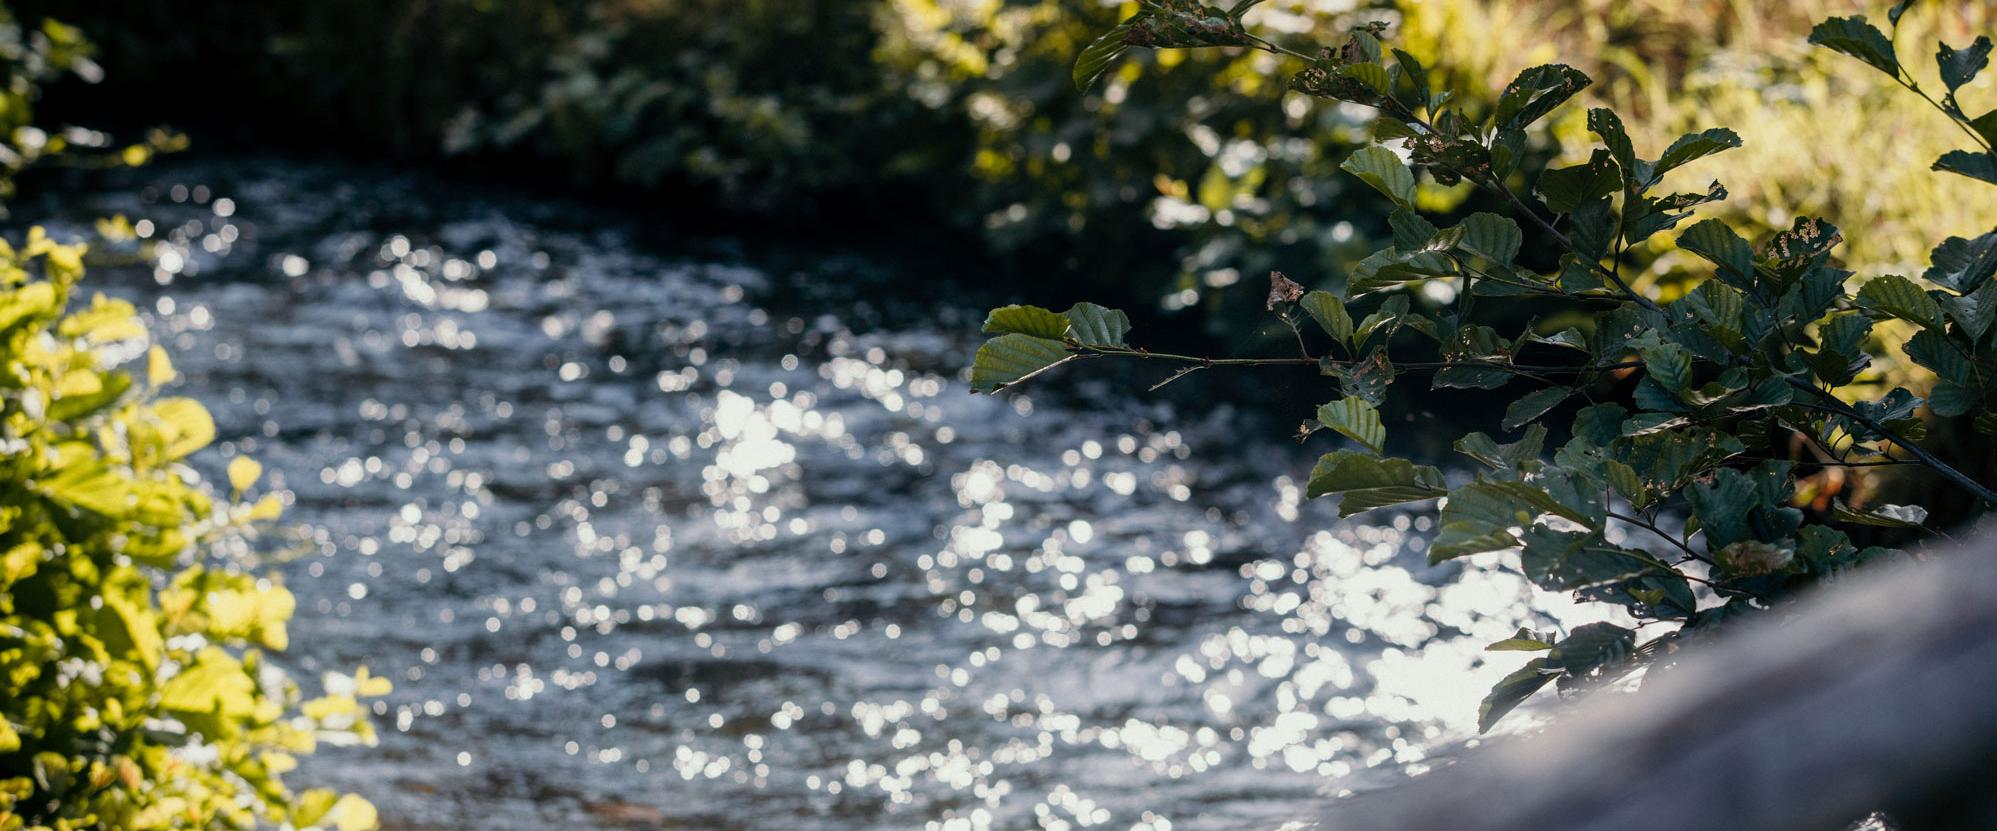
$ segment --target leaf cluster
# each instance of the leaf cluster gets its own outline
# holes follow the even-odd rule
[[[186,463],[216,437],[208,410],[192,399],[161,394],[177,376],[167,352],[153,345],[131,304],[98,296],[85,305],[70,302],[83,271],[83,246],[55,244],[36,227],[18,249],[0,240],[0,828],[188,828],[321,827],[360,831],[375,827],[374,809],[361,798],[321,789],[293,792],[282,777],[321,741],[372,743],[373,730],[360,697],[387,693],[386,679],[328,675],[324,696],[311,697],[266,655],[286,648],[294,597],[282,584],[207,553],[224,540],[277,517],[283,505],[275,493],[247,501],[261,468],[241,456],[228,466],[233,496],[221,500]]]
[[[1828,219],[1799,217],[1790,229],[1753,242],[1718,219],[1694,220],[1699,208],[1728,198],[1721,182],[1691,193],[1664,190],[1665,174],[1742,145],[1736,132],[1720,126],[1687,134],[1651,153],[1635,146],[1617,113],[1602,107],[1586,112],[1597,146],[1584,164],[1531,169],[1527,132],[1590,85],[1587,75],[1558,63],[1528,68],[1494,97],[1497,105],[1478,115],[1455,106],[1414,56],[1383,43],[1381,26],[1359,27],[1338,45],[1300,52],[1262,40],[1241,27],[1238,12],[1147,3],[1133,20],[1148,26],[1165,14],[1219,14],[1227,42],[1310,59],[1291,89],[1376,109],[1384,144],[1355,151],[1340,167],[1382,194],[1393,242],[1359,264],[1340,293],[1314,291],[1275,273],[1267,307],[1299,334],[1297,357],[1212,358],[1154,353],[1125,343],[1128,323],[1098,332],[1082,320],[1122,315],[1083,303],[1065,315],[1025,306],[995,310],[972,371],[974,390],[989,393],[1080,357],[1118,356],[1180,363],[1179,374],[1225,365],[1298,365],[1316,368],[1338,393],[1307,426],[1343,437],[1312,469],[1308,497],[1338,496],[1341,515],[1440,498],[1437,535],[1427,550],[1432,564],[1491,552],[1516,552],[1517,567],[1539,587],[1618,607],[1626,624],[1597,622],[1566,633],[1522,633],[1491,648],[1545,652],[1493,689],[1479,715],[1485,729],[1543,686],[1577,690],[1644,668],[1709,628],[1777,606],[1800,589],[1900,552],[1855,541],[1854,527],[1890,528],[1916,539],[1930,532],[1921,506],[1816,504],[1817,470],[1909,464],[1995,505],[1997,494],[1920,444],[1929,420],[1961,418],[1986,435],[1997,435],[1992,379],[1997,376],[1997,232],[1941,240],[1919,276],[1855,276],[1835,259],[1844,233]],[[1475,431],[1454,442],[1474,472],[1453,482],[1440,467],[1394,456],[1381,411],[1392,383],[1425,374],[1430,389],[1515,390],[1492,435]],[[1978,145],[1943,157],[1935,169],[1997,183],[1989,115],[1970,119],[1955,94],[1988,64],[1989,39],[1958,49],[1943,44],[1937,55],[1947,92],[1933,103]],[[1632,288],[1623,255],[1663,234],[1711,265],[1711,273],[1674,298],[1654,297]],[[1857,17],[1824,22],[1811,41],[1865,61],[1924,97],[1886,35]],[[1926,396],[1901,388],[1870,396],[1853,383],[1880,352],[1874,326],[1913,334],[1897,346],[1934,376]],[[1510,208],[1447,220],[1423,215],[1416,195],[1424,178],[1445,186],[1469,182]],[[1442,282],[1453,302],[1417,311],[1412,292]],[[1109,43],[1182,47],[1217,45],[1191,36],[1138,43],[1125,33]],[[1487,312],[1497,301],[1537,313],[1531,323]],[[1076,68],[1080,84],[1103,71],[1100,53]]]

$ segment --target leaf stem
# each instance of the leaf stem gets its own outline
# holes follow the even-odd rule
[[[1608,516],[1636,526],[1649,531],[1678,548],[1691,558],[1712,565],[1713,561],[1707,557],[1700,554],[1686,544],[1664,531],[1655,524],[1636,516],[1623,514],[1613,511],[1607,511]]]
[[[1827,392],[1795,379],[1789,379],[1789,384],[1794,388],[1811,393],[1824,402],[1819,408],[1857,422],[1891,441],[1946,478],[1964,487],[1987,504],[1997,505],[1997,492],[1969,477],[1918,445]]]

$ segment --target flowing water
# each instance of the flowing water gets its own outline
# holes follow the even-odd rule
[[[1274,828],[1315,814],[1338,792],[1383,785],[1464,739],[1483,688],[1518,661],[1483,662],[1481,646],[1518,628],[1586,619],[1486,558],[1467,569],[1424,567],[1425,516],[1377,514],[1344,522],[1300,493],[1315,448],[1253,430],[1225,404],[1175,408],[1164,402],[1225,398],[1225,385],[1170,400],[1093,362],[1016,397],[970,396],[964,377],[982,309],[951,297],[940,275],[837,251],[775,258],[727,241],[672,241],[626,218],[395,173],[294,160],[185,160],[100,182],[38,212],[62,237],[82,234],[95,216],[124,213],[151,239],[151,262],[96,267],[95,288],[138,302],[186,376],[181,390],[210,404],[224,439],[198,461],[212,472],[238,452],[256,457],[290,505],[268,564],[300,598],[287,661],[306,679],[364,664],[397,684],[377,706],[378,748],[325,747],[289,779],[357,791],[377,803],[388,829]]]

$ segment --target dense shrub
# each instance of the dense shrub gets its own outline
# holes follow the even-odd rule
[[[328,674],[323,695],[310,699],[264,652],[284,650],[294,598],[282,585],[253,571],[254,526],[277,518],[283,501],[274,493],[247,502],[261,471],[255,461],[239,456],[227,466],[233,497],[219,500],[186,461],[214,438],[215,426],[200,402],[161,394],[177,377],[170,358],[150,337],[131,304],[97,295],[87,303],[70,302],[84,271],[84,245],[59,245],[35,227],[18,248],[0,239],[0,829],[325,827],[361,831],[375,827],[374,808],[361,798],[321,789],[293,792],[281,777],[319,742],[373,742],[372,726],[358,697],[387,693],[386,679]],[[94,73],[87,42],[74,30],[52,20],[24,29],[0,7],[0,71],[5,73],[0,185],[30,164],[57,158],[123,164],[142,163],[158,143],[129,146],[120,151],[91,131],[45,132],[32,119],[43,83],[62,72]],[[100,233],[129,242],[130,226],[111,220]]]
[[[1612,108],[1589,109],[1584,120],[1597,145],[1582,163],[1542,167],[1522,152],[1532,130],[1593,82],[1566,64],[1530,66],[1492,97],[1495,106],[1465,106],[1436,86],[1419,58],[1381,42],[1384,23],[1360,27],[1335,46],[1294,48],[1261,39],[1241,18],[1255,0],[1222,9],[1187,0],[1150,0],[1082,52],[1074,77],[1085,84],[1133,48],[1256,48],[1310,59],[1288,82],[1299,93],[1358,104],[1379,113],[1377,134],[1400,147],[1368,146],[1340,166],[1382,194],[1393,241],[1357,266],[1341,292],[1316,291],[1272,273],[1265,307],[1295,334],[1295,354],[1261,358],[1207,358],[1132,347],[1125,313],[1083,302],[1062,313],[1017,304],[992,311],[971,375],[974,390],[993,393],[1080,358],[1111,356],[1174,364],[1175,375],[1237,365],[1290,365],[1325,376],[1338,393],[1302,429],[1344,438],[1309,474],[1308,496],[1338,495],[1341,514],[1441,499],[1430,563],[1495,556],[1545,589],[1617,607],[1622,618],[1558,632],[1521,631],[1490,649],[1542,653],[1494,687],[1479,715],[1484,729],[1544,686],[1583,690],[1668,661],[1679,648],[1733,620],[1776,608],[1800,590],[1900,552],[1868,543],[1881,528],[1910,541],[1934,532],[1923,506],[1854,503],[1826,491],[1823,471],[1908,465],[1990,507],[1997,493],[1921,443],[1931,420],[1986,436],[1997,435],[1997,230],[1940,241],[1918,281],[1894,274],[1870,275],[1854,290],[1836,254],[1845,237],[1831,221],[1807,216],[1755,246],[1722,219],[1692,217],[1730,196],[1722,182],[1673,193],[1666,175],[1742,146],[1740,135],[1722,126],[1685,133],[1648,157]],[[1989,63],[1990,38],[1939,47],[1937,85],[1924,86],[1886,34],[1860,16],[1823,21],[1809,40],[1884,73],[1940,113],[1969,145],[1933,159],[1933,169],[1983,187],[1997,184],[1997,115],[1958,97]],[[1387,452],[1389,385],[1424,374],[1435,394],[1511,388],[1514,399],[1492,423],[1508,441],[1474,431],[1453,444],[1476,470],[1468,481]],[[1627,253],[1664,234],[1705,265],[1670,297],[1634,284]],[[1507,215],[1478,212],[1441,227],[1422,214],[1417,181],[1423,174],[1439,186],[1475,186],[1507,204]],[[1919,367],[1923,395],[1853,383],[1876,356],[1875,323]],[[1906,2],[1890,13],[1896,34]],[[1444,302],[1418,309],[1415,296]]]
[[[70,299],[83,272],[83,246],[55,244],[35,228],[19,250],[0,242],[0,441],[6,458],[0,476],[0,721],[0,828],[252,828],[262,823],[364,829],[373,827],[373,809],[363,800],[322,790],[293,793],[280,778],[320,741],[372,741],[372,728],[356,696],[386,693],[385,679],[327,677],[327,695],[310,699],[263,652],[284,649],[294,599],[282,585],[219,553],[241,546],[250,525],[277,517],[279,498],[217,500],[184,461],[214,438],[214,424],[198,401],[159,394],[176,374],[129,304],[100,296],[72,311]],[[259,467],[240,456],[228,468],[237,496],[254,487]]]

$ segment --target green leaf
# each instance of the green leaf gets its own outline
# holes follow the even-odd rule
[[[206,715],[224,719],[245,718],[253,713],[256,701],[256,681],[247,674],[241,663],[218,647],[210,646],[202,649],[195,660],[161,686],[159,701],[161,708],[183,715]]]
[[[1649,173],[1641,161],[1637,159],[1632,143],[1619,117],[1611,110],[1604,108],[1596,108],[1589,111],[1587,122],[1589,129],[1601,137],[1611,157],[1621,170],[1625,187],[1632,190],[1649,181]]]
[[[1410,301],[1405,294],[1398,294],[1388,298],[1376,311],[1362,319],[1354,328],[1354,345],[1366,342],[1376,331],[1386,331],[1391,333],[1408,313]]]
[[[1950,341],[1950,337],[1935,329],[1923,329],[1915,334],[1906,344],[1905,351],[1914,362],[1934,372],[1941,380],[1963,384],[1971,381],[1973,374],[1972,366],[1961,348]]]
[[[1598,197],[1582,204],[1569,215],[1571,227],[1570,239],[1578,250],[1584,254],[1589,261],[1597,261],[1605,255],[1616,234],[1615,219],[1611,211],[1611,200],[1606,197]],[[1595,277],[1595,269],[1580,260],[1575,260],[1574,264],[1587,279],[1600,283]],[[1564,271],[1561,279],[1568,279]]]
[[[1106,71],[1108,67],[1128,49],[1126,38],[1134,23],[1146,16],[1141,13],[1110,29],[1090,43],[1078,56],[1072,71],[1072,79],[1077,91],[1086,91]]]
[[[1078,343],[1091,346],[1125,347],[1124,337],[1130,330],[1130,322],[1125,312],[1106,308],[1092,303],[1085,302],[1076,304],[1064,313],[1070,325],[1069,336]]]
[[[1339,433],[1378,454],[1384,450],[1385,430],[1377,409],[1362,398],[1347,397],[1320,406],[1316,417],[1322,425]]]
[[[1994,109],[1970,121],[1970,126],[1987,141],[1997,144],[1997,109]]]
[[[1936,416],[1953,417],[1964,415],[1978,408],[1982,403],[1983,396],[1978,390],[1959,382],[1946,380],[1936,383],[1930,391],[1927,403]]]
[[[1717,550],[1750,537],[1749,513],[1757,504],[1753,482],[1744,474],[1732,469],[1717,470],[1711,483],[1694,483],[1685,493],[1705,535],[1708,550]]]
[[[1551,64],[1532,67],[1521,72],[1502,92],[1495,114],[1495,123],[1502,129],[1520,129],[1537,120],[1593,82],[1588,76],[1566,65]]]
[[[1320,290],[1307,292],[1299,304],[1325,332],[1340,343],[1350,344],[1354,331],[1354,324],[1342,301],[1331,293]]]
[[[1559,531],[1544,525],[1535,525],[1524,530],[1520,560],[1522,569],[1535,584],[1549,591],[1568,591],[1606,585],[1653,573],[1664,574],[1671,573],[1669,567],[1647,554],[1622,548],[1606,542],[1598,532]]]
[[[142,606],[114,594],[107,593],[101,596],[102,606],[98,611],[99,631],[108,649],[134,656],[148,671],[157,669],[163,646],[158,621],[148,606]]]
[[[1987,152],[1973,152],[1961,150],[1955,150],[1943,155],[1933,166],[1934,170],[1956,173],[1990,183],[1997,184],[1997,157]]]
[[[1025,305],[1010,305],[991,310],[983,326],[983,333],[996,335],[1012,333],[1018,333],[1042,338],[1058,340],[1064,337],[1070,323],[1067,317],[1037,306]]]
[[[1433,466],[1417,465],[1403,459],[1385,459],[1357,451],[1339,450],[1323,455],[1313,469],[1306,491],[1308,499],[1330,494],[1341,494],[1340,515],[1347,516],[1380,507],[1435,498],[1446,494],[1441,473]]]
[[[1968,48],[1957,50],[1945,43],[1940,44],[1937,56],[1941,78],[1951,94],[1970,81],[1987,66],[1993,45],[1988,36],[1978,36]]]
[[[1513,402],[1506,409],[1502,423],[1504,429],[1509,431],[1536,420],[1564,401],[1572,394],[1573,390],[1562,387],[1550,387],[1529,393]]]
[[[1725,128],[1712,128],[1699,133],[1684,135],[1672,143],[1654,164],[1653,176],[1661,176],[1668,171],[1698,159],[1741,146],[1743,142],[1735,132]]]
[[[1019,333],[1010,333],[989,340],[979,348],[974,359],[972,377],[972,392],[993,393],[1073,358],[1061,342]]]
[[[1416,94],[1414,108],[1419,109],[1426,108],[1428,104],[1429,79],[1427,71],[1418,58],[1407,52],[1397,48],[1392,51],[1402,75]]]
[[[1503,265],[1509,265],[1517,253],[1522,243],[1522,233],[1516,222],[1508,218],[1490,213],[1481,212],[1473,214],[1454,227],[1462,233],[1457,244],[1460,248]]]
[[[1968,294],[1976,291],[1997,272],[1997,229],[1973,239],[1949,237],[1931,251],[1932,266],[1922,275],[1928,280],[1960,294]]]
[[[1555,637],[1553,633],[1543,634],[1521,627],[1512,637],[1487,645],[1485,651],[1495,652],[1518,651],[1545,651],[1553,648]]]
[[[1405,209],[1397,209],[1389,215],[1389,224],[1393,234],[1395,251],[1410,252],[1421,250],[1438,234],[1437,227],[1419,215]]]
[[[1368,146],[1355,151],[1340,165],[1340,169],[1358,177],[1394,201],[1397,206],[1413,211],[1415,183],[1412,173],[1400,157],[1387,148],[1376,146]]]
[[[1892,44],[1885,34],[1870,24],[1864,16],[1827,19],[1815,27],[1809,38],[1809,43],[1825,47],[1858,59],[1889,75],[1899,78],[1899,64]]]
[[[1937,301],[1906,278],[1898,275],[1883,275],[1867,282],[1857,291],[1856,302],[1861,307],[1882,316],[1901,319],[1927,327],[1942,328],[1942,309]]]
[[[1573,676],[1585,675],[1610,665],[1618,663],[1630,655],[1635,645],[1635,630],[1606,623],[1590,623],[1575,628],[1569,637],[1556,644],[1545,660]]]
[[[1533,423],[1519,441],[1501,445],[1482,432],[1471,432],[1453,444],[1454,449],[1496,470],[1518,472],[1536,467],[1547,433],[1545,426]]]
[[[1799,216],[1794,221],[1791,229],[1777,234],[1767,244],[1766,256],[1772,257],[1782,264],[1794,266],[1813,262],[1843,241],[1842,235],[1834,224],[1820,218]]]
[[[1616,491],[1633,505],[1640,509],[1646,508],[1651,500],[1651,494],[1635,471],[1630,465],[1614,459],[1604,460],[1603,468],[1607,481]]]
[[[1530,662],[1521,669],[1507,676],[1496,684],[1480,705],[1478,720],[1480,734],[1489,731],[1499,719],[1513,710],[1533,694],[1560,675],[1560,671],[1551,667],[1548,659],[1540,658]]]
[[[1392,80],[1387,70],[1382,64],[1371,62],[1347,63],[1336,70],[1340,76],[1356,81],[1376,93],[1384,95],[1392,92]]]
[[[1691,356],[1684,348],[1674,343],[1661,343],[1641,348],[1640,353],[1649,378],[1667,390],[1674,393],[1684,390],[1691,380]]]
[[[158,419],[163,443],[164,457],[169,460],[178,460],[208,446],[215,439],[216,429],[209,411],[197,401],[190,398],[167,398],[157,400],[151,409]]]
[[[1452,490],[1439,516],[1439,532],[1428,549],[1429,563],[1434,564],[1459,556],[1509,548],[1520,545],[1512,529],[1531,528],[1539,515],[1555,514],[1576,522],[1587,522],[1585,516],[1561,504],[1540,487],[1522,482],[1480,481]]]
[[[1980,341],[1997,321],[1997,281],[1990,281],[1977,291],[1967,295],[1948,299],[1946,309],[1947,313],[1973,341]]]
[[[1588,163],[1563,168],[1549,168],[1540,175],[1536,189],[1555,213],[1569,213],[1588,200],[1614,193],[1621,186],[1621,174],[1605,150],[1596,150]]]
[[[1882,527],[1916,529],[1923,528],[1929,512],[1920,506],[1887,504],[1868,507],[1863,510],[1854,509],[1842,500],[1835,500],[1833,506],[1833,514],[1836,519],[1850,523]]]

